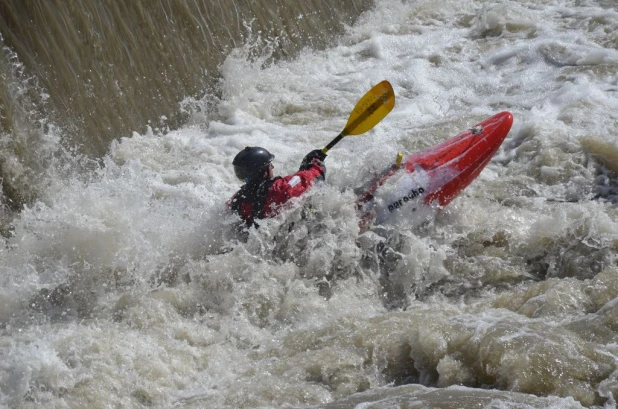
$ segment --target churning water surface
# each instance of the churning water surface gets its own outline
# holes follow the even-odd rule
[[[200,98],[188,97],[177,108],[186,118],[178,127],[153,126],[113,137],[109,146],[93,158],[72,150],[67,126],[55,126],[43,110],[33,116],[25,103],[2,111],[13,123],[3,127],[3,242],[0,252],[0,403],[9,408],[170,408],[549,408],[614,407],[618,386],[618,208],[618,3],[614,1],[417,1],[379,0],[325,47],[306,48],[289,58],[274,58],[275,47],[255,31],[229,49],[217,64],[216,84]],[[410,221],[388,231],[376,228],[360,235],[352,190],[394,160],[397,152],[419,152],[504,109],[514,113],[514,125],[502,148],[475,182],[447,207],[429,218],[420,228]],[[293,173],[307,152],[325,145],[342,130],[356,101],[373,85],[386,79],[393,85],[397,101],[394,110],[368,134],[347,137],[328,153],[326,181],[240,243],[233,233],[234,218],[225,211],[225,203],[239,187],[231,166],[233,156],[247,145],[261,145],[275,154],[275,173]],[[50,101],[49,89],[19,70],[20,54],[5,47],[4,57],[14,77],[2,77],[15,101]],[[136,109],[152,102],[137,92],[127,103]],[[85,134],[73,141],[100,143],[100,135]],[[170,65],[183,58],[183,49],[167,56]],[[20,197],[23,207],[10,205]]]

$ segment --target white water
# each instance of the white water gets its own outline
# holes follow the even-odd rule
[[[37,205],[22,211],[0,255],[0,403],[11,408],[104,408],[108,407],[205,408],[305,407],[576,408],[587,406],[614,408],[618,387],[618,269],[615,264],[618,235],[616,201],[618,141],[618,4],[614,1],[377,1],[376,9],[364,16],[335,47],[323,52],[306,52],[294,61],[263,68],[262,61],[247,62],[248,49],[235,50],[222,67],[224,93],[217,115],[194,115],[191,125],[163,136],[153,133],[120,139],[111,148],[100,170],[73,174],[50,166],[48,186]],[[359,239],[352,189],[394,159],[397,151],[415,152],[435,144],[504,109],[514,113],[514,126],[501,150],[476,181],[422,230],[403,225],[390,233],[388,245],[398,254],[386,263],[391,269],[386,278],[374,250],[380,237],[370,232]],[[386,78],[395,87],[396,107],[370,134],[346,138],[329,153],[327,181],[278,218],[263,222],[245,244],[234,241],[224,203],[240,187],[231,168],[232,157],[246,145],[262,145],[274,153],[277,174],[294,173],[306,152],[323,146],[341,131],[355,102],[373,85]],[[304,216],[307,201],[317,210]],[[52,142],[63,135],[47,135]]]

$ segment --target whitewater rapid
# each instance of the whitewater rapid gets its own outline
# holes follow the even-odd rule
[[[220,93],[207,96],[209,109],[190,97],[181,105],[191,118],[181,129],[120,135],[98,162],[63,151],[61,128],[47,127],[42,150],[52,152],[37,202],[24,208],[12,222],[0,253],[0,404],[8,408],[300,408],[478,408],[615,408],[618,389],[618,211],[616,207],[618,188],[618,4],[614,1],[413,1],[380,0],[325,51],[305,50],[292,60],[272,63],[270,51],[248,45],[234,49],[220,67]],[[396,229],[360,234],[352,190],[395,159],[397,152],[415,153],[457,134],[484,119],[506,109],[514,114],[514,125],[502,148],[474,183],[420,228],[404,222]],[[225,203],[240,186],[230,162],[244,146],[263,146],[275,154],[275,174],[295,173],[305,153],[328,144],[343,128],[355,102],[382,79],[392,83],[397,101],[392,112],[366,135],[347,137],[328,153],[326,182],[250,234],[246,243],[237,241]],[[378,254],[383,245],[392,250]]]

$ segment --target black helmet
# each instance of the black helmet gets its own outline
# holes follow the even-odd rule
[[[238,178],[244,181],[255,178],[262,177],[266,168],[273,160],[275,156],[273,155],[265,149],[260,147],[247,147],[236,155],[232,163],[233,164],[235,173]]]

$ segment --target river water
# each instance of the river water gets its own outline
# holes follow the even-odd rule
[[[278,2],[292,16],[322,15],[348,21],[331,37],[307,41],[324,31],[309,24],[285,53],[273,45],[283,32],[266,29],[278,20],[270,15],[210,32],[218,53],[204,82],[159,82],[172,88],[155,90],[131,70],[145,66],[113,56],[115,47],[126,56],[154,53],[158,63],[206,76],[203,43],[172,26],[174,11],[161,14],[150,32],[130,25],[128,18],[150,15],[139,8],[111,12],[113,2],[89,2],[122,22],[118,40],[103,53],[88,54],[91,45],[68,23],[78,15],[95,16],[84,0],[64,9],[46,10],[60,22],[36,34],[32,44],[60,45],[52,61],[35,67],[37,53],[3,31],[2,80],[2,247],[0,254],[0,406],[18,408],[615,408],[618,391],[618,139],[618,4],[615,0],[509,1],[426,1],[376,0],[374,5],[351,3],[337,11],[318,1],[302,6]],[[497,155],[460,197],[421,224],[416,221],[360,234],[352,190],[394,160],[398,151],[417,152],[442,141],[505,109],[514,114],[514,126]],[[275,219],[265,220],[244,242],[238,241],[224,203],[239,187],[231,166],[233,156],[247,145],[261,145],[275,154],[275,174],[294,173],[306,152],[324,146],[342,130],[357,99],[382,79],[392,83],[397,101],[392,112],[367,134],[347,137],[328,153],[326,180]],[[167,26],[164,38],[186,45],[170,54],[144,46]],[[62,77],[62,61],[82,61],[84,70]],[[84,88],[72,95],[61,78],[84,79]],[[230,9],[222,6],[207,21],[223,21]],[[95,66],[106,73],[88,79],[86,73]],[[142,108],[153,111],[143,117],[129,114]],[[12,2],[0,6],[6,21]],[[8,31],[28,22],[12,19]],[[177,115],[178,121],[156,120]],[[108,87],[116,93],[100,96]]]

